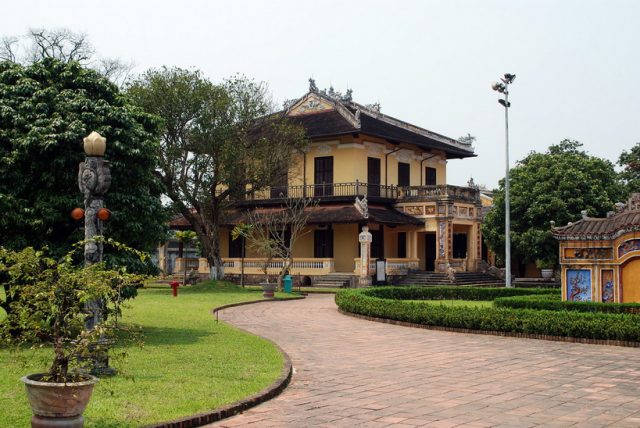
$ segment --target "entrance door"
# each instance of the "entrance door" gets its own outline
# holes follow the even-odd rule
[[[622,286],[622,302],[625,303],[640,302],[640,258],[636,258],[629,261],[622,266],[621,280]]]
[[[435,261],[437,253],[436,238],[436,233],[425,233],[425,269],[428,271],[435,271]]]
[[[333,230],[330,228],[326,229],[319,229],[314,231],[314,258],[333,258]]]
[[[453,258],[462,259],[467,257],[467,233],[454,233],[453,236],[453,243],[452,241],[453,249],[452,247]]]
[[[314,160],[314,178],[315,190],[314,192],[315,196],[332,196],[333,192],[333,156],[328,156],[326,157],[316,157]]]
[[[368,157],[367,179],[368,187],[368,196],[380,196],[381,168],[381,160],[377,158]]]

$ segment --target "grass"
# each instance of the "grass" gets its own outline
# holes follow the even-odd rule
[[[144,346],[128,345],[117,348],[111,353],[126,352],[127,357],[113,365],[122,373],[112,379],[103,379],[97,385],[85,414],[87,427],[121,427],[138,426],[194,414],[242,399],[268,386],[280,375],[283,359],[275,346],[267,341],[240,331],[222,322],[216,324],[210,309],[225,304],[262,299],[261,293],[243,289],[227,283],[211,281],[180,289],[178,298],[171,297],[171,288],[141,289],[138,296],[124,311],[123,323],[142,327]],[[28,426],[31,413],[20,377],[25,374],[43,371],[47,366],[44,361],[51,353],[47,350],[11,352],[3,348],[0,352],[0,402],[12,404],[0,406],[0,426]]]
[[[437,305],[453,307],[468,307],[479,308],[492,307],[494,306],[492,301],[482,301],[460,300],[406,300],[408,301],[428,304],[433,305]]]

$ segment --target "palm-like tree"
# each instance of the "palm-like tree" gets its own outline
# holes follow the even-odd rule
[[[182,253],[183,259],[183,264],[184,274],[183,285],[186,285],[187,275],[187,260],[186,253],[190,243],[194,241],[197,237],[196,232],[189,230],[183,231],[177,231],[174,236],[183,244],[184,248],[183,255]]]

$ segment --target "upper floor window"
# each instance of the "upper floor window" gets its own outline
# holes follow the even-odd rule
[[[410,186],[410,165],[409,163],[399,162],[398,165],[398,186]]]
[[[326,157],[316,157],[314,160],[314,174],[315,196],[331,196],[333,192],[333,156],[328,156]]]
[[[425,167],[425,185],[436,185],[437,183],[437,172],[436,168],[429,167]]]
[[[368,196],[380,196],[381,170],[381,160],[377,158],[368,157],[367,175],[368,191]]]
[[[288,190],[287,185],[288,187],[288,178],[286,171],[277,176],[277,177],[270,189],[270,198],[282,198],[287,197]]]

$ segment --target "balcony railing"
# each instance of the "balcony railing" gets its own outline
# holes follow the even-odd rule
[[[363,196],[396,199],[398,195],[398,187],[375,184],[369,184],[356,181],[357,182],[337,183],[329,183],[305,185],[283,186],[277,186],[266,188],[260,191],[252,192],[246,196],[245,200],[259,200],[308,197],[319,198],[333,198]]]
[[[454,201],[475,203],[480,201],[479,189],[449,185],[401,186],[372,184],[356,181],[357,182],[283,186],[276,186],[253,192],[245,196],[245,201],[256,201],[277,200],[287,198],[299,198],[308,197],[320,199],[339,199],[352,198],[356,196],[366,196],[370,199],[377,198],[401,201],[407,200],[412,201],[434,201],[447,198]]]
[[[401,188],[399,199],[408,200],[431,201],[440,200],[444,198],[448,198],[456,201],[473,202],[479,202],[480,194],[478,189],[474,188],[449,185],[431,185],[427,186],[410,186]]]

